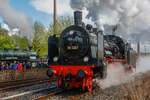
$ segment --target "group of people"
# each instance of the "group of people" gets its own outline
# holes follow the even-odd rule
[[[13,61],[14,62],[10,61],[0,61],[0,71],[9,70],[17,70],[21,71],[25,69],[31,69],[31,65],[28,61],[27,63],[23,62]]]
[[[27,62],[19,61],[0,61],[0,71],[7,70],[26,70],[27,68],[27,70],[32,68],[36,68],[34,67],[39,68],[44,68],[48,67],[47,62],[41,61],[33,62],[27,61],[29,62],[25,61]]]

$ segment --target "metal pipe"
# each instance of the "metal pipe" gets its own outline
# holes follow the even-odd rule
[[[57,3],[56,5],[57,1],[55,0],[54,1],[54,10],[53,14],[54,12],[53,17],[53,19],[54,23],[53,21],[54,34],[56,34],[56,28],[57,18],[56,20],[57,12]]]
[[[137,51],[139,57],[140,54],[140,41],[138,39],[137,46]]]

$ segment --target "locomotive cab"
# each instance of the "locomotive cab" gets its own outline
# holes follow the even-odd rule
[[[49,36],[48,41],[48,65],[55,64],[57,62],[59,54],[59,44],[58,46],[59,42],[59,38],[57,37],[55,36],[57,35],[52,35],[54,36]]]

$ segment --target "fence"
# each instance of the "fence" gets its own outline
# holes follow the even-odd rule
[[[22,71],[24,72],[12,71],[13,70],[0,71],[0,82],[8,81],[17,80],[29,79],[38,78],[38,79],[43,78],[48,78],[46,74],[47,68],[40,69],[36,68],[38,69],[33,69]]]

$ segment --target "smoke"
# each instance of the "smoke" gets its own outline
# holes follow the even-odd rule
[[[100,85],[101,88],[107,88],[113,86],[120,85],[118,84],[124,83],[131,79],[132,74],[130,73],[129,75],[129,73],[125,71],[125,69],[123,65],[118,63],[116,63],[108,65],[107,78],[103,80],[97,80],[99,85]]]
[[[137,63],[136,69],[132,72],[125,71],[124,67],[123,65],[118,63],[110,64],[108,66],[107,78],[103,80],[96,79],[97,84],[102,88],[104,88],[102,89],[108,88],[112,86],[116,86],[122,84],[122,83],[126,83],[130,81],[136,79],[134,78],[140,77],[138,76],[142,73],[145,73],[149,71],[150,71],[150,64],[149,59],[150,61],[150,56],[142,56],[138,58]]]
[[[70,4],[73,9],[76,10],[82,10],[86,8],[89,13],[87,13],[89,14],[85,17],[89,19],[90,18],[99,26],[103,25],[104,26],[113,26],[118,25],[118,28],[117,33],[122,33],[122,36],[124,32],[127,35],[129,35],[133,33],[140,34],[144,32],[142,31],[146,32],[146,33],[145,37],[149,36],[150,20],[150,0],[71,0]]]
[[[150,63],[149,59],[150,61],[150,56],[143,56],[139,57],[139,59],[137,61],[137,66],[136,73],[143,72],[144,73],[150,70]]]
[[[0,15],[3,19],[6,24],[8,24],[9,27],[12,31],[12,29],[17,28],[20,30],[20,34],[24,36],[25,36],[29,37],[27,38],[31,40],[33,29],[33,23],[31,19],[26,15],[24,13],[17,10],[11,7],[9,2],[11,1],[7,0],[0,0]]]

